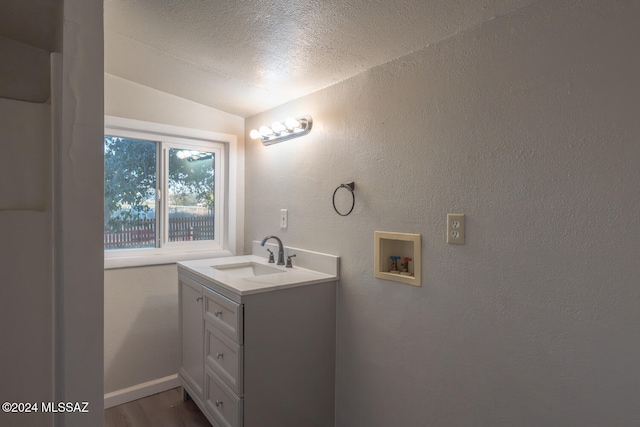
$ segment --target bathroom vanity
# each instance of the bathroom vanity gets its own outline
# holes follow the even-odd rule
[[[251,427],[334,426],[335,326],[336,283],[338,278],[339,257],[286,248],[288,254],[295,253],[299,265],[289,268],[268,263],[266,258],[254,255],[178,262],[181,356],[179,379],[185,391],[196,403],[214,426]],[[253,253],[266,252],[265,248],[257,247]]]

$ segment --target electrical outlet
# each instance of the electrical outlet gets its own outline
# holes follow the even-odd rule
[[[287,229],[288,225],[288,210],[286,209],[281,209],[280,214],[280,229]]]
[[[447,243],[452,244],[456,244],[465,245],[465,214],[447,214]]]

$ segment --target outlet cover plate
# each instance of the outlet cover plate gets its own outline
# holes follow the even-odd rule
[[[454,244],[465,245],[465,214],[447,214],[447,243]]]

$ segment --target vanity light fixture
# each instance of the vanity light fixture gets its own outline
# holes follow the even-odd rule
[[[311,116],[305,116],[294,118],[291,117],[282,122],[273,122],[270,127],[266,126],[262,126],[257,130],[253,129],[250,133],[250,137],[253,139],[260,139],[263,145],[269,145],[295,138],[308,134],[312,127],[313,122]]]

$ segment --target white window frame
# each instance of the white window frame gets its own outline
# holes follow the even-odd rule
[[[229,171],[238,166],[237,137],[233,135],[108,116],[105,116],[105,135],[120,136],[156,142],[160,148],[157,175],[162,199],[167,193],[168,180],[165,175],[168,171],[168,148],[183,148],[184,144],[215,153],[215,186],[214,231],[215,241],[169,242],[165,232],[168,221],[168,210],[163,208],[156,216],[159,247],[153,248],[125,249],[112,249],[104,251],[104,261],[105,269],[174,263],[183,260],[209,258],[234,255],[236,251],[238,234],[236,227],[243,215],[238,215],[236,203],[238,199],[237,171]]]
[[[223,145],[216,142],[202,142],[164,136],[163,141],[159,141],[161,155],[159,160],[162,165],[159,169],[160,187],[162,198],[161,223],[159,240],[161,249],[168,252],[178,252],[191,251],[195,249],[204,250],[208,248],[218,250],[223,249],[223,236],[221,224],[224,224],[224,211],[223,207],[225,176],[223,157]],[[197,149],[214,153],[214,168],[215,172],[214,199],[216,201],[214,209],[214,240],[183,242],[169,242],[166,234],[169,217],[165,197],[169,194],[167,174],[169,169],[169,150],[173,148]]]

